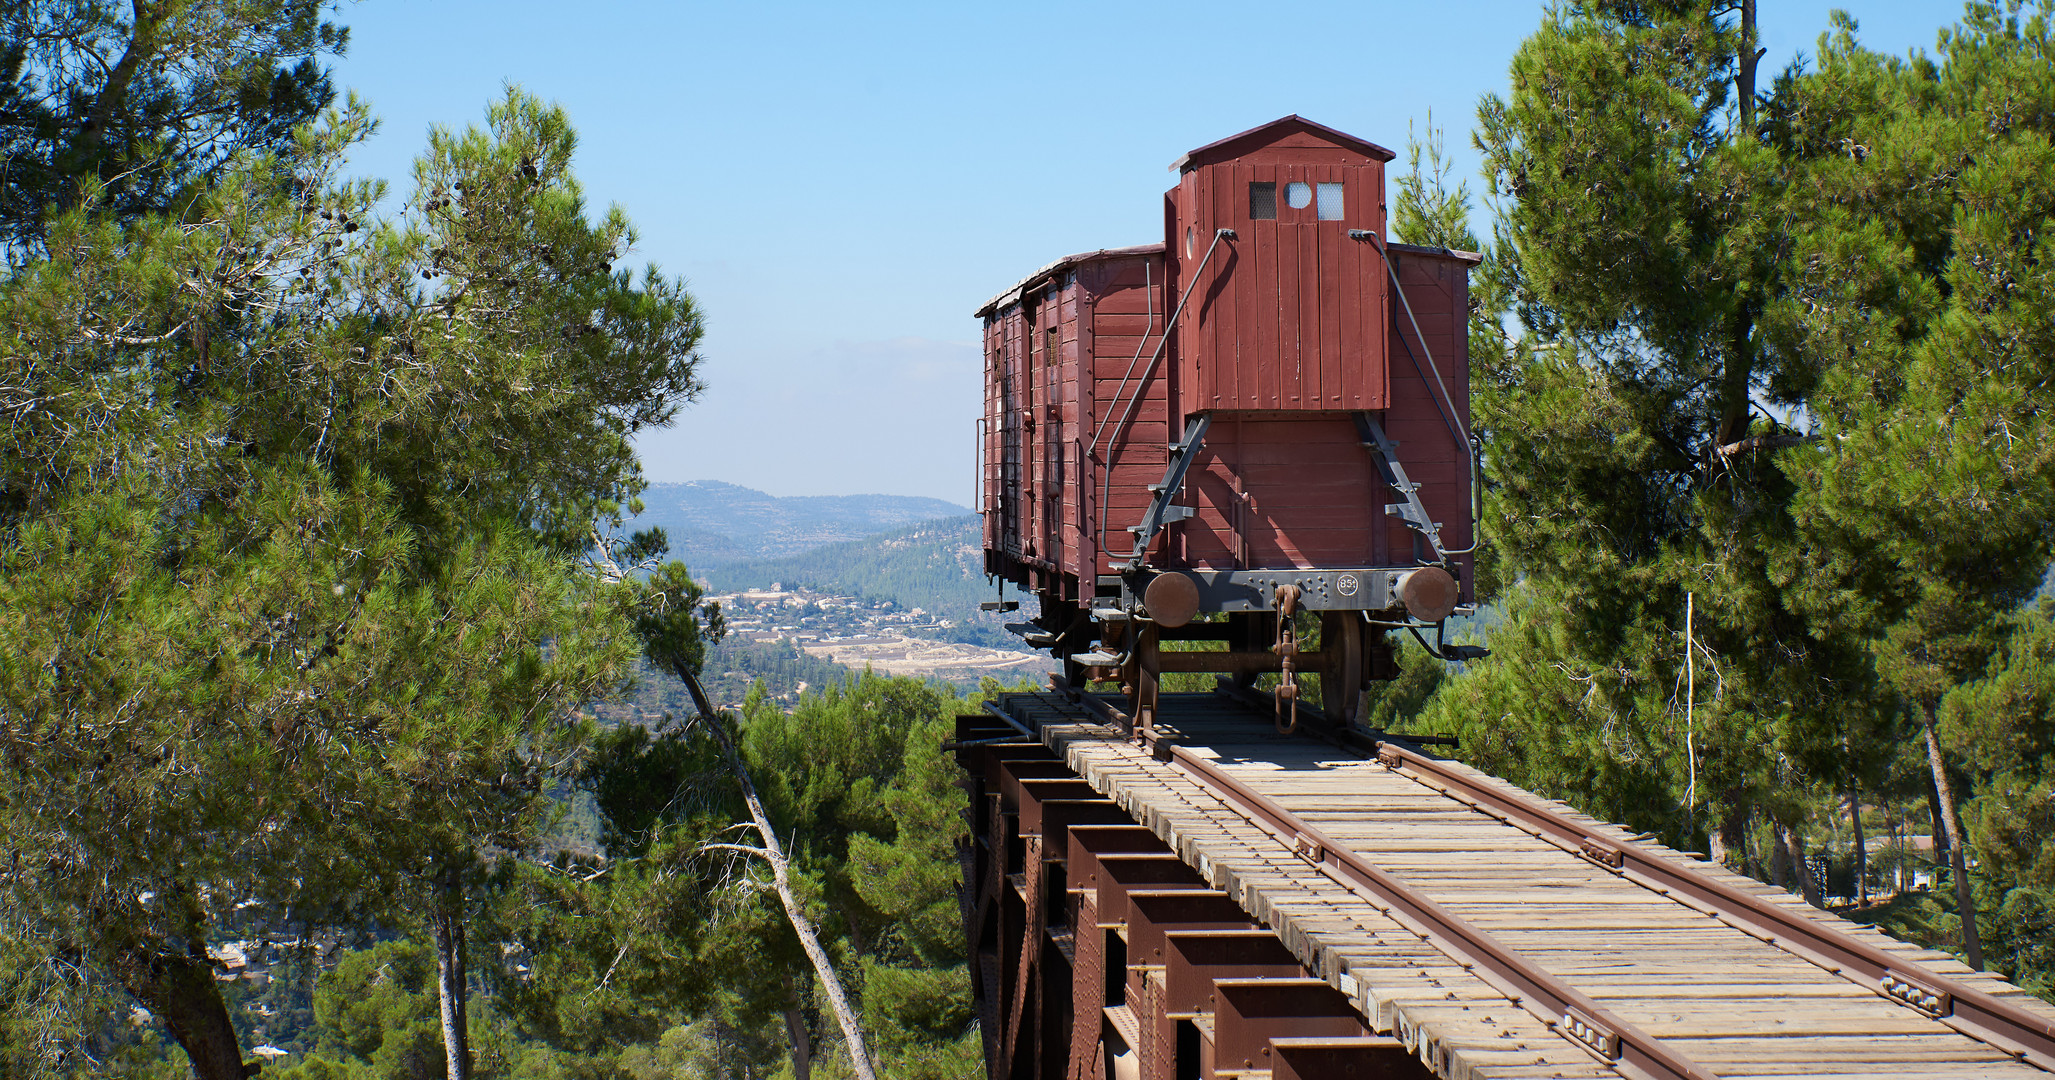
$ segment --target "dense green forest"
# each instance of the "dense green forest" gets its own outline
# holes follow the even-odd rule
[[[2049,709],[2051,608],[2032,602],[2055,554],[2054,276],[2055,169],[2055,27],[2048,4],[1971,3],[1931,53],[1892,57],[1865,50],[1851,18],[1834,15],[1811,58],[1759,74],[1751,5],[1573,3],[1550,9],[1513,59],[1510,92],[1483,101],[1476,130],[1492,212],[1488,241],[1471,230],[1468,185],[1451,182],[1434,138],[1416,145],[1394,209],[1405,240],[1484,251],[1470,332],[1475,420],[1488,445],[1483,584],[1505,616],[1490,634],[1495,657],[1432,692],[1415,723],[1458,733],[1472,764],[1826,902],[1896,896],[1857,914],[2055,994],[2055,713]],[[1934,887],[1900,894],[1899,870],[1918,830],[1932,842],[1914,857]]]
[[[750,642],[724,639],[709,650],[704,682],[709,693],[722,702],[740,701],[752,688],[761,685],[770,696],[783,700],[793,698],[806,691],[836,685],[852,674],[848,668],[835,662],[810,655],[790,641]]]
[[[374,120],[327,76],[348,34],[313,0],[198,0],[179,5],[13,4],[0,18],[9,178],[0,206],[0,345],[0,1077],[125,1074],[243,1080],[257,1063],[294,1078],[972,1077],[981,1071],[955,903],[961,791],[940,742],[983,694],[835,670],[781,643],[730,644],[700,585],[654,531],[620,536],[646,486],[633,440],[701,397],[702,311],[679,279],[628,266],[637,236],[624,211],[589,208],[573,173],[570,117],[511,88],[474,127],[432,130],[404,194],[344,171]],[[1483,591],[1495,606],[1491,659],[1454,671],[1413,650],[1369,702],[1377,726],[1457,735],[1474,765],[2055,993],[2055,608],[2037,595],[2055,555],[2055,12],[2049,4],[1971,3],[1930,54],[1879,56],[1837,15],[1809,59],[1759,74],[1749,4],[1589,2],[1550,7],[1477,117],[1486,197],[1448,176],[1435,131],[1416,142],[1393,201],[1400,238],[1482,251],[1470,336],[1476,423],[1488,445]],[[953,518],[760,566],[717,586],[830,580],[936,610],[986,599],[973,523]],[[733,708],[702,715],[685,682],[700,673]]]

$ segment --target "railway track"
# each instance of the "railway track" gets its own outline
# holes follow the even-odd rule
[[[958,758],[972,774],[974,844],[966,853],[965,919],[979,970],[980,1008],[994,1077],[1436,1076],[1453,1077],[2042,1077],[2055,1070],[2055,1010],[1996,977],[1804,905],[1796,899],[1393,740],[1374,745],[1275,735],[1265,716],[1224,695],[1167,695],[1155,727],[1138,730],[1105,698],[1009,694],[985,716],[959,719]]]

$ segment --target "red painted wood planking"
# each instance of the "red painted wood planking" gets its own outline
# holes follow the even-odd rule
[[[1212,414],[1215,423],[1178,499],[1197,513],[1172,529],[1155,558],[1199,569],[1412,565],[1414,536],[1384,509],[1397,495],[1385,487],[1350,414],[1368,413],[1381,419],[1451,549],[1469,546],[1470,454],[1468,444],[1467,275],[1475,255],[1389,245],[1406,304],[1399,304],[1378,248],[1385,242],[1384,167],[1390,151],[1292,116],[1194,151],[1178,163],[1179,183],[1164,197],[1165,243],[1085,253],[1052,263],[983,307],[986,395],[980,486],[989,569],[1055,600],[1083,598],[1132,544],[1126,529],[1145,516],[1169,458],[1168,446],[1198,414]],[[1271,214],[1257,214],[1252,184],[1267,184]],[[1454,559],[1467,589],[1467,557]]]

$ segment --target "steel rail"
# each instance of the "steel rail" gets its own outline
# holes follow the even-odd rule
[[[1696,869],[1633,845],[1620,843],[1534,799],[1394,743],[1378,743],[1378,760],[1389,768],[1406,770],[1485,812],[1499,816],[1654,892],[1691,904],[1757,938],[2044,1070],[2055,1071],[2055,1023],[1949,976],[1932,971],[1762,897],[1745,892]]]
[[[1166,742],[1156,750],[1247,818],[1277,834],[1298,855],[1341,884],[1368,896],[1442,951],[1507,993],[1514,1003],[1568,1039],[1630,1075],[1671,1080],[1714,1080],[1714,1074],[1661,1040],[1645,1032],[1396,877],[1370,863],[1276,803],[1189,750]]]
[[[1489,778],[1463,770],[1395,742],[1378,741],[1376,760],[1483,812],[1506,821],[1649,890],[1726,922],[1747,934],[2036,1067],[2055,1072],[2055,1023],[1955,978],[1935,972],[1846,933],[1716,879],[1698,869],[1611,838],[1563,812]],[[1313,828],[1211,764],[1151,732],[1139,735],[1156,756],[1178,763],[1218,795],[1242,790],[1242,797],[1225,800],[1344,884],[1354,883],[1335,871],[1357,858],[1334,859],[1334,846]],[[1083,704],[1111,720],[1126,724],[1125,714],[1089,694],[1080,694]],[[1382,875],[1374,866],[1359,867]]]
[[[1671,1046],[1632,1025],[1558,977],[1512,950],[1488,933],[1356,854],[1264,795],[1170,739],[1157,739],[1152,732],[1136,730],[1136,735],[1153,755],[1174,765],[1254,825],[1274,834],[1289,849],[1340,885],[1365,895],[1413,932],[1504,993],[1516,1005],[1565,1038],[1628,1075],[1656,1080],[1716,1080],[1715,1075]],[[1110,720],[1133,727],[1124,714],[1090,694],[1080,694],[1082,704]]]

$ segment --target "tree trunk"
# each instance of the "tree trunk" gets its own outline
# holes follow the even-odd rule
[[[849,1050],[853,1067],[860,1080],[876,1080],[859,1020],[803,905],[791,886],[787,859],[736,745],[717,716],[691,668],[679,663],[672,668],[686,685],[708,729],[720,747],[731,772],[743,794],[762,847],[758,853],[771,865],[773,882],[790,923],[826,991]]]
[[[1860,806],[1860,796],[1851,774],[1848,795],[1848,803],[1853,835],[1854,866],[1853,871],[1855,900],[1859,907],[1868,907],[1869,897],[1866,878],[1867,870],[1867,853]]]
[[[1934,866],[1938,868],[1947,862],[1949,847],[1947,828],[1944,824],[1944,816],[1940,796],[1934,782],[1934,774],[1931,767],[1926,778],[1926,791],[1930,817],[1930,832]]]
[[[1720,387],[1720,416],[1712,447],[1706,452],[1709,465],[1716,472],[1728,466],[1720,448],[1741,442],[1748,435],[1752,415],[1751,390],[1754,348],[1752,307],[1737,295],[1729,329],[1729,352]],[[1741,36],[1735,78],[1739,112],[1737,129],[1731,134],[1738,139],[1755,140],[1756,67],[1764,52],[1757,47],[1755,0],[1741,0]]]
[[[1973,895],[1966,864],[1965,845],[1935,728],[1935,701],[1921,702],[1921,714],[1930,767],[1943,828],[1948,840],[1949,856],[1961,925],[1966,964],[1981,972],[1984,966]]]
[[[1770,862],[1771,884],[1780,889],[1786,888],[1788,854],[1784,841],[1784,826],[1773,821],[1772,826]]]
[[[1803,898],[1808,904],[1817,908],[1824,908],[1824,903],[1820,884],[1811,872],[1807,862],[1804,842],[1797,832],[1780,823],[1776,827],[1779,840],[1787,852],[1787,859],[1793,867],[1796,880]]]
[[[1887,797],[1884,804],[1886,816],[1886,830],[1892,841],[1893,861],[1893,893],[1894,899],[1905,892],[1904,870],[1906,841],[1903,831],[1903,816],[1896,813],[1894,801]]]
[[[442,872],[435,886],[430,920],[436,948],[442,1037],[445,1049],[447,1080],[469,1080],[471,1072],[467,1011],[468,981],[465,964],[465,929],[462,886],[455,867]]]
[[[1756,0],[1741,0],[1741,47],[1737,56],[1736,85],[1741,130],[1744,136],[1752,139],[1754,135],[1756,111],[1756,80],[1758,64],[1766,51],[1757,46]]]
[[[197,1080],[243,1080],[247,1074],[235,1031],[216,980],[212,961],[205,951],[204,938],[194,934],[184,957],[156,952],[131,944],[118,955],[112,967],[121,984],[150,1012],[164,1022],[169,1033],[186,1052]]]
[[[1738,860],[1730,867],[1743,873],[1747,873],[1746,830],[1751,810],[1747,803],[1739,799],[1739,791],[1727,793],[1724,800],[1729,807],[1709,837],[1711,861],[1719,865],[1728,866],[1730,857]]]
[[[810,1038],[803,1013],[796,1001],[786,1009],[784,1014],[791,1045],[791,1053],[795,1080],[810,1080],[812,1060]]]
[[[128,43],[121,58],[110,68],[105,69],[107,75],[73,141],[73,147],[87,154],[98,167],[100,156],[98,152],[105,144],[106,134],[131,85],[156,51],[161,18],[145,0],[131,0],[133,22]],[[96,173],[105,178],[104,171],[96,168]]]

